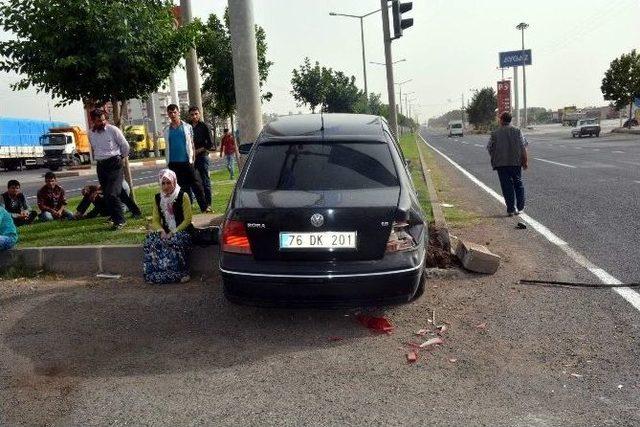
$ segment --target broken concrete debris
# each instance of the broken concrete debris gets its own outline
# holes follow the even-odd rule
[[[487,274],[494,274],[499,268],[501,258],[490,251],[484,246],[461,240],[457,246],[456,255],[462,264],[464,268],[470,271]]]

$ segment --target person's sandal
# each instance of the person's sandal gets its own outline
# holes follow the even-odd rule
[[[180,283],[186,283],[190,281],[190,275],[185,275],[187,276],[183,276],[180,280]]]

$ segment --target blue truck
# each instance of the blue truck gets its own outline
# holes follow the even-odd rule
[[[9,170],[16,170],[25,167],[36,167],[44,165],[44,153],[41,136],[48,133],[50,128],[68,127],[68,123],[34,119],[18,118],[0,117],[0,167]]]

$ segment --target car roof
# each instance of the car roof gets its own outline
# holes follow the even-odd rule
[[[283,116],[278,117],[264,127],[258,139],[258,143],[294,140],[299,141],[327,141],[338,140],[342,141],[357,140],[386,141],[385,132],[386,121],[382,117],[373,115],[333,113],[307,114]]]

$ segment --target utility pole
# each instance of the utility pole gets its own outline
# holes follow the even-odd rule
[[[513,67],[513,71],[514,75],[513,79],[514,85],[514,103],[516,119],[516,126],[520,126],[521,122],[520,117],[519,100],[518,79],[518,67],[516,66],[517,67]]]
[[[158,126],[156,112],[155,94],[151,93],[147,101],[147,115],[150,119],[151,128],[152,132],[154,153],[154,157],[159,157],[158,137],[157,136],[158,130]]]
[[[185,58],[186,63],[187,81],[189,96],[189,100],[190,106],[197,106],[204,120],[204,113],[202,105],[201,86],[199,71],[197,61],[197,55],[195,50],[192,46],[189,50]],[[191,0],[180,0],[180,6],[182,22],[183,25],[189,25],[192,21]]]
[[[521,30],[522,40],[522,58],[523,80],[523,95],[524,117],[524,121],[521,126],[526,128],[528,122],[527,101],[526,78],[526,64],[524,52],[525,48],[524,39],[524,30],[530,26],[523,22],[515,28]]]
[[[237,123],[239,131],[239,142],[249,143],[255,141],[262,127],[261,107],[255,27],[253,11],[252,0],[231,0],[228,5],[229,15],[235,90],[237,109]]]
[[[391,131],[396,138],[399,138],[397,122],[397,110],[395,96],[395,88],[393,70],[393,65],[389,21],[388,3],[387,0],[381,0],[381,6],[383,30],[383,38],[385,54],[385,59],[387,78],[388,101],[389,107],[389,124]]]

